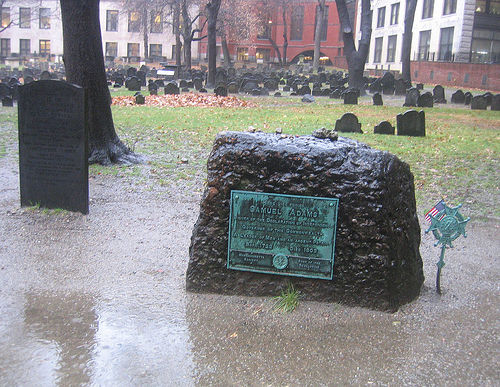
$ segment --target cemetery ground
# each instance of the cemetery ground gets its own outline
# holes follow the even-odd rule
[[[14,109],[0,108],[0,309],[0,385],[230,385],[497,385],[500,379],[498,367],[500,247],[499,210],[500,112],[475,111],[449,104],[426,108],[426,137],[373,135],[373,127],[385,119],[395,125],[396,114],[406,111],[400,99],[382,106],[371,106],[371,97],[360,98],[360,105],[345,105],[318,97],[315,104],[302,104],[298,98],[248,98],[251,108],[113,106],[113,115],[119,137],[138,153],[148,156],[148,164],[128,166],[90,166],[90,214],[86,216],[62,211],[19,207],[17,139],[17,115]],[[358,115],[364,134],[341,134],[395,154],[408,163],[415,176],[418,214],[422,231],[421,255],[424,263],[425,283],[420,297],[393,314],[334,304],[300,301],[297,310],[287,314],[274,311],[272,298],[188,294],[184,289],[190,239],[204,185],[206,161],[216,134],[224,130],[260,130],[274,133],[279,127],[285,135],[303,135],[321,127],[334,128],[335,120],[348,110]],[[434,287],[439,248],[433,246],[434,238],[423,233],[428,226],[422,215],[442,197],[450,205],[463,203],[462,213],[472,218],[467,227],[468,238],[455,240],[455,249],[447,249],[441,284],[444,294],[437,296]]]

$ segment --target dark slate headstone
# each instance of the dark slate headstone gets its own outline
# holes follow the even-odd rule
[[[315,97],[310,94],[306,94],[302,97],[301,101],[307,103],[311,103],[315,102]]]
[[[476,110],[486,110],[487,108],[487,99],[482,95],[478,95],[480,96],[474,96],[471,101],[471,109]]]
[[[490,106],[491,104],[492,99],[493,95],[491,92],[487,92],[483,94],[483,97],[485,97],[487,102],[487,106]]]
[[[396,118],[397,118],[397,135],[412,136],[425,136],[425,112],[423,111],[418,112],[415,110],[410,110],[402,114],[398,114]]]
[[[0,82],[0,98],[3,98],[7,96],[11,97],[12,95],[12,88],[7,85],[7,84],[2,82],[1,84]]]
[[[228,95],[228,91],[226,87],[221,85],[215,88],[214,92],[216,96],[227,97]]]
[[[146,73],[142,71],[137,71],[136,75],[139,80],[140,80],[141,84],[141,86],[146,86]]]
[[[376,93],[372,95],[373,105],[377,106],[381,106],[383,105],[383,101],[382,96],[380,93],[376,92]]]
[[[140,79],[134,76],[126,79],[125,84],[125,85],[129,91],[140,91],[142,83],[141,83]]]
[[[137,69],[133,67],[129,67],[126,72],[127,77],[132,77],[136,75],[137,71]]]
[[[395,129],[390,122],[386,121],[383,121],[378,124],[378,125],[374,127],[374,134],[379,134],[394,135],[395,133]]]
[[[395,95],[401,96],[406,94],[407,86],[406,82],[402,79],[398,79],[394,81],[395,91]]]
[[[304,85],[298,89],[297,94],[300,95],[304,96],[310,94],[311,94],[311,90],[309,86],[305,85]]]
[[[20,182],[21,206],[38,205],[49,208],[60,208],[72,211],[77,211],[87,214],[89,198],[88,183],[88,165],[85,93],[83,88],[60,81],[45,80],[31,83],[20,87],[20,97],[18,105]]]
[[[283,95],[279,92],[275,92],[274,95],[274,97],[280,97]]]
[[[237,82],[230,82],[227,87],[227,89],[228,93],[235,94],[239,92],[239,86]]]
[[[434,102],[437,103],[441,103],[445,104],[447,102],[445,98],[445,92],[444,88],[440,85],[436,85],[433,90],[433,94]]]
[[[175,82],[169,82],[164,88],[164,94],[167,95],[173,95],[180,94],[180,92],[179,88]]]
[[[13,107],[13,98],[9,96],[6,96],[2,98],[2,106],[5,107]]]
[[[143,95],[139,93],[135,97],[135,103],[139,105],[141,105],[145,104],[145,99],[144,95]]]
[[[203,88],[202,88],[198,91],[201,93],[207,93],[208,92],[207,89]]]
[[[361,129],[361,125],[358,120],[357,116],[352,113],[345,113],[341,118],[336,120],[335,131],[347,133],[347,132],[356,133],[363,133]]]
[[[433,107],[434,99],[433,100],[433,95],[429,92],[425,92],[425,93],[419,96],[417,104],[418,107]]]
[[[345,104],[358,104],[358,99],[359,93],[357,90],[349,89],[343,93],[344,103]]]
[[[416,87],[418,90],[423,90],[424,88],[424,84],[420,83],[418,83],[417,82]]]
[[[495,111],[499,111],[500,109],[500,94],[497,94],[492,97],[491,108],[491,110]]]
[[[464,103],[465,105],[469,105],[471,102],[473,96],[472,93],[468,92],[467,91],[464,95]]]
[[[50,72],[45,70],[40,73],[39,79],[42,80],[49,80],[51,79],[51,75]]]
[[[458,90],[452,94],[451,99],[451,103],[460,104],[464,104],[465,100],[465,95],[463,91],[462,90]]]
[[[186,277],[187,291],[248,295],[253,296],[276,295],[291,282],[304,299],[348,304],[393,311],[419,295],[424,278],[420,252],[420,227],[416,211],[414,179],[408,165],[390,153],[377,150],[353,140],[340,137],[336,140],[316,138],[312,136],[289,137],[265,133],[222,132],[218,135],[208,161],[207,183],[200,207],[200,214],[193,231],[189,252],[190,256]],[[323,280],[232,270],[227,268],[230,197],[233,190],[331,198],[339,198],[333,280]],[[263,218],[264,222],[255,222],[256,226],[264,226],[271,236],[282,236]]]
[[[420,97],[420,93],[418,89],[412,87],[411,89],[406,90],[405,102],[404,102],[403,106],[408,107],[413,107],[417,106],[419,97]]]

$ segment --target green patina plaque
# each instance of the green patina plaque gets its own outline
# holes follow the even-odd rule
[[[233,190],[231,194],[227,268],[231,269],[310,278],[333,279],[333,270],[338,204],[338,199],[240,191]]]

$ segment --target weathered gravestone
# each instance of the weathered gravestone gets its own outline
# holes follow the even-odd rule
[[[434,102],[437,103],[441,103],[445,104],[447,102],[445,98],[445,92],[444,88],[440,85],[436,85],[433,90],[433,94]]]
[[[303,95],[301,101],[307,103],[311,103],[315,102],[315,100],[314,96],[313,96],[309,94],[305,94],[307,95]]]
[[[164,94],[167,95],[175,95],[180,94],[180,91],[178,85],[174,82],[169,82],[164,88]]]
[[[2,98],[2,106],[5,107],[13,107],[13,98],[9,96],[6,96]]]
[[[140,91],[142,83],[141,83],[140,79],[135,76],[129,78],[127,78],[125,82],[125,85],[129,91]]]
[[[397,135],[412,136],[425,136],[425,112],[423,111],[418,112],[414,110],[410,110],[402,114],[398,114],[396,118],[397,120]]]
[[[378,125],[374,127],[374,134],[381,134],[394,135],[395,133],[395,129],[390,122],[386,121],[383,121],[378,124]]]
[[[452,94],[451,98],[451,102],[453,103],[460,104],[464,104],[465,100],[465,95],[463,91],[462,90],[458,90]]]
[[[48,71],[42,71],[40,74],[40,75],[39,79],[42,80],[50,80],[51,78],[50,72]]]
[[[139,93],[135,97],[135,103],[139,105],[141,105],[145,104],[145,99],[144,95],[143,95]]]
[[[418,297],[423,281],[422,261],[419,252],[420,228],[416,212],[413,177],[408,165],[389,153],[376,150],[350,139],[340,137],[335,141],[307,136],[297,137],[263,133],[224,132],[218,135],[208,161],[207,185],[202,200],[199,217],[193,231],[186,279],[188,291],[251,295],[276,295],[291,282],[305,299],[346,303],[391,311]],[[330,250],[334,255],[320,255],[324,249]],[[229,237],[239,239],[240,250]],[[337,205],[338,211],[336,223],[333,210]],[[254,272],[263,268],[269,274]],[[239,197],[236,191],[247,191]],[[329,280],[333,262],[333,276]]]
[[[228,91],[226,87],[221,85],[215,88],[214,92],[216,96],[227,97],[228,95]]]
[[[433,107],[434,101],[433,95],[429,92],[426,92],[421,95],[418,98],[417,106],[420,107]]]
[[[464,95],[464,104],[466,105],[470,105],[472,98],[473,97],[472,93],[468,92],[467,91]]]
[[[486,110],[487,108],[487,100],[483,95],[480,95],[472,97],[470,105],[471,105],[471,109],[476,110]]]
[[[193,81],[194,87],[198,92],[203,86],[203,80],[200,78],[196,78]]]
[[[382,96],[380,93],[376,92],[376,93],[372,95],[373,105],[377,106],[381,106],[383,105],[383,101]]]
[[[419,97],[420,97],[420,91],[417,89],[413,87],[407,90],[406,91],[405,101],[403,105],[403,106],[408,107],[413,107],[417,106]]]
[[[237,82],[230,82],[227,87],[227,89],[228,93],[235,94],[239,92],[239,86]]]
[[[358,104],[358,100],[359,92],[358,90],[348,89],[343,93],[344,103],[345,104]]]
[[[396,79],[394,83],[395,90],[394,93],[396,95],[401,96],[406,94],[407,86],[407,82],[402,79]]]
[[[420,83],[418,83],[417,82],[416,87],[418,90],[423,90],[424,88],[424,84]]]
[[[352,113],[345,113],[340,119],[336,120],[335,129],[336,131],[341,132],[363,133],[361,129],[361,124],[360,124],[356,115]]]
[[[495,111],[499,111],[500,109],[500,94],[497,94],[492,97],[491,108],[491,110]]]
[[[38,205],[49,208],[57,208],[88,213],[88,161],[85,93],[83,88],[60,81],[45,80],[31,83],[20,87],[20,97],[18,105],[20,182],[21,206]]]

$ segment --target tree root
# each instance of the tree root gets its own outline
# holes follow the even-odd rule
[[[89,157],[89,164],[98,164],[105,165],[120,164],[125,165],[140,164],[146,162],[146,157],[135,153],[129,148],[123,144],[119,139],[115,142],[109,142],[99,147],[91,147]]]

